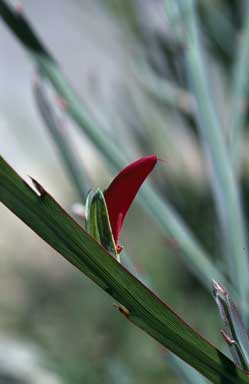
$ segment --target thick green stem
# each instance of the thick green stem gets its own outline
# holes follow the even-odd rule
[[[249,377],[234,365],[228,358],[196,332],[174,313],[170,307],[164,303],[151,291],[126,270],[122,265],[74,221],[66,213],[44,189],[38,182],[34,181],[35,191],[28,186],[0,156],[0,201],[12,211],[42,238],[63,256],[102,288],[118,302],[116,306],[122,315],[147,333],[197,370],[214,383],[239,384],[249,384]]]

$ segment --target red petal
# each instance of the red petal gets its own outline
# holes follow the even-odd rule
[[[124,219],[130,206],[132,203],[139,189],[146,178],[153,169],[156,164],[158,160],[157,156],[153,155],[141,158],[129,165],[125,168],[118,174],[104,193],[105,200],[106,202],[111,225],[114,238],[116,244],[118,244],[118,240]]]

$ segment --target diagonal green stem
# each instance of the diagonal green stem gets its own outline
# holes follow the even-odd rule
[[[240,384],[249,383],[249,377],[234,365],[229,359],[197,333],[175,314],[169,306],[162,302],[159,298],[132,275],[110,254],[75,222],[66,213],[44,189],[40,184],[34,181],[36,192],[31,189],[0,156],[0,201],[12,211],[42,238],[81,271],[94,281],[111,296],[120,303],[116,306],[126,318],[149,334],[159,342],[199,371],[213,383]]]

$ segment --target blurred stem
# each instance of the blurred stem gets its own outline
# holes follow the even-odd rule
[[[137,68],[135,68],[135,75],[142,85],[144,89],[158,100],[187,114],[192,115],[195,113],[195,101],[191,94],[185,90],[181,88],[169,81],[164,78],[160,78],[153,73],[145,63],[141,59],[138,64]]]
[[[43,76],[48,79],[53,86],[59,96],[64,99],[67,105],[67,112],[76,123],[92,142],[108,162],[113,171],[120,171],[127,161],[121,148],[112,142],[101,128],[94,121],[87,110],[65,78],[59,66],[38,38],[29,24],[23,14],[16,12],[14,8],[10,7],[6,1],[0,0],[0,15],[15,35],[28,51],[37,65]],[[202,284],[210,290],[210,281],[212,278],[222,282],[224,284],[229,285],[225,280],[224,276],[217,270],[200,244],[172,207],[165,201],[163,201],[159,194],[150,186],[144,186],[138,196],[138,201],[151,216],[164,232],[170,233],[176,240],[183,254],[186,264],[195,274]]]
[[[226,16],[219,8],[219,4],[215,4],[209,0],[203,0],[199,2],[199,6],[203,11],[205,15],[205,22],[207,23],[208,29],[211,35],[211,38],[215,40],[221,51],[225,54],[231,58],[233,57],[233,45],[230,43],[234,41],[236,32],[230,20]]]
[[[46,93],[45,85],[42,78],[37,78],[33,86],[35,100],[40,114],[56,146],[68,172],[67,172],[79,194],[80,198],[86,199],[87,194],[91,186],[88,175],[84,171],[84,166],[77,155],[76,150],[73,144],[71,136],[67,129],[56,115]]]
[[[209,90],[208,78],[203,59],[203,50],[200,41],[199,35],[195,1],[191,0],[184,1],[178,0],[179,10],[182,15],[182,34],[185,41],[185,53],[186,67],[189,78],[191,88],[196,98],[200,134],[207,159],[211,166],[211,170],[213,191],[222,228],[226,260],[230,278],[234,285],[238,290],[239,295],[242,302],[248,301],[249,286],[248,271],[247,244],[244,231],[244,224],[240,202],[240,197],[238,187],[236,183],[227,150],[221,125],[215,110],[214,103],[214,99]]]
[[[249,2],[247,2],[244,17],[244,23],[242,30],[239,34],[239,41],[236,58],[233,69],[232,84],[232,96],[231,119],[231,125],[230,148],[232,160],[236,172],[239,172],[242,155],[242,146],[244,129],[246,117],[247,103],[248,78],[249,58]]]

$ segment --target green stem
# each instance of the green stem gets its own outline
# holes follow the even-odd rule
[[[249,384],[249,379],[246,373],[237,368],[227,357],[184,322],[168,305],[163,302],[151,291],[132,275],[110,254],[74,221],[66,213],[38,182],[34,181],[36,191],[30,188],[0,156],[0,201],[12,211],[35,232],[69,261],[96,283],[119,303],[115,306],[124,317],[144,331],[196,369],[212,382],[218,384],[222,383],[231,384]]]

